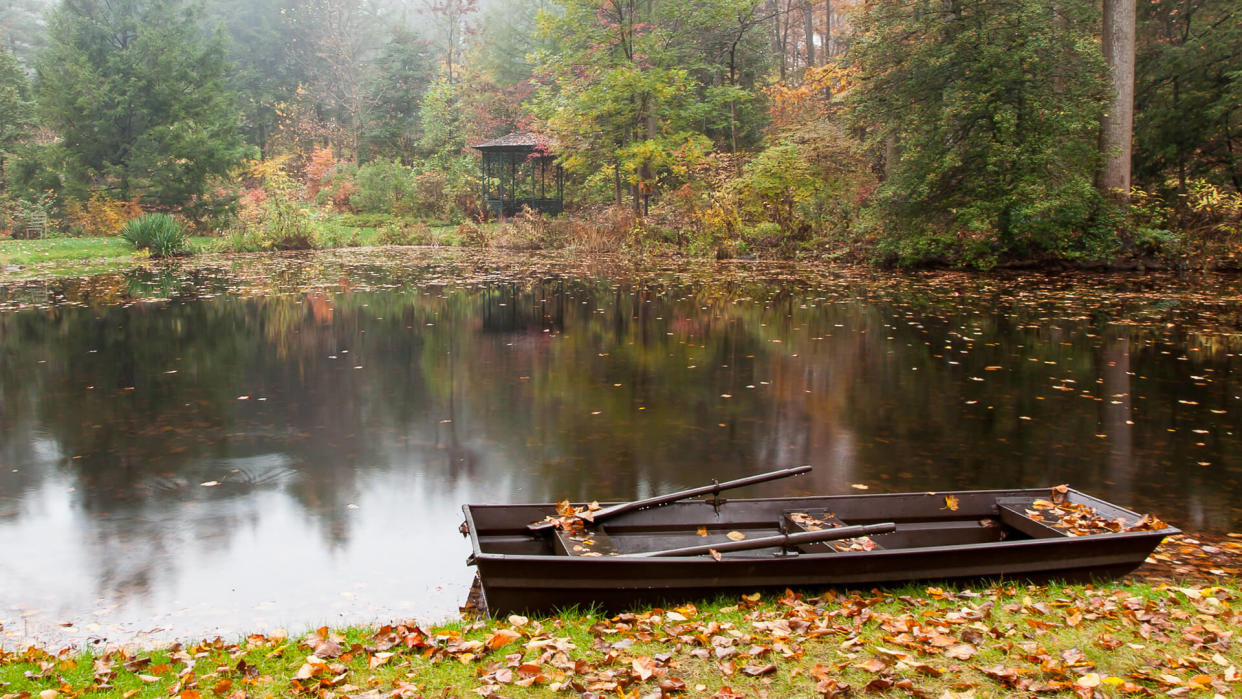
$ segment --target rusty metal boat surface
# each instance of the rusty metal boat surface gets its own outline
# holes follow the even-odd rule
[[[464,504],[465,527],[474,549],[469,562],[476,566],[487,608],[492,615],[591,606],[614,612],[639,604],[653,604],[767,589],[863,586],[910,581],[1003,579],[1084,581],[1119,577],[1135,570],[1164,538],[1180,531],[1153,519],[1064,486],[1056,488],[844,495],[781,498],[688,500],[625,512],[603,522],[549,526],[559,513],[555,504]],[[805,543],[806,532],[871,524],[869,537],[846,530],[853,538]],[[734,542],[760,540],[758,549],[727,550]]]

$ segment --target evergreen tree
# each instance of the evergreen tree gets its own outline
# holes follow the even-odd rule
[[[1103,69],[1095,29],[1100,18],[1094,5],[1078,3],[1035,3],[1024,0],[957,0],[951,3],[876,0],[857,16],[858,28],[850,53],[859,66],[859,84],[852,96],[854,116],[876,150],[887,152],[886,180],[874,200],[888,252],[911,260],[939,256],[986,265],[1003,256],[1083,253],[1092,241],[1081,236],[1099,204],[1093,181],[1099,159],[1097,136],[1103,97]]]
[[[248,141],[267,155],[269,148],[269,140],[277,129],[279,121],[278,106],[293,99],[301,83],[309,82],[310,78],[301,63],[302,53],[311,51],[312,25],[304,11],[289,11],[283,0],[215,0],[207,7],[212,22],[223,26],[228,35],[228,58],[234,67],[230,81],[239,91],[242,129]]]
[[[29,83],[26,74],[13,54],[5,48],[0,47],[0,196],[7,190],[6,164],[15,147],[26,138],[33,125],[34,105],[30,98]]]
[[[51,18],[49,46],[37,62],[39,103],[49,124],[59,132],[68,158],[68,180],[79,196],[88,190],[103,189],[114,198],[127,200],[137,198],[165,207],[185,206],[206,192],[211,176],[223,175],[239,164],[247,152],[239,130],[236,94],[228,83],[228,69],[222,37],[205,32],[198,11],[179,0],[66,0]]]
[[[1176,191],[1184,192],[1190,179],[1201,179],[1242,190],[1242,9],[1235,0],[1173,0],[1141,4],[1136,99],[1135,178],[1142,187],[1160,188],[1169,182]]]
[[[368,159],[376,157],[397,158],[408,161],[413,157],[422,135],[419,112],[424,93],[435,76],[435,66],[428,44],[408,30],[397,28],[373,66],[375,73],[368,86],[367,107],[364,113],[364,130],[362,136],[365,155]]]

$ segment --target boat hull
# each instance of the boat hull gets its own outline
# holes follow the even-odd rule
[[[742,592],[888,584],[912,581],[1001,579],[1080,581],[1117,578],[1137,568],[1165,536],[1177,533],[1176,528],[1072,536],[1019,522],[1020,530],[1003,523],[1007,504],[1011,523],[1015,505],[1049,495],[1049,489],[730,500],[722,504],[695,500],[628,514],[605,524],[620,553],[667,548],[701,537],[704,529],[716,536],[732,530],[760,536],[768,529],[776,533],[780,519],[791,511],[830,512],[848,525],[895,521],[898,532],[873,538],[882,546],[874,550],[834,550],[821,546],[798,551],[762,550],[739,555],[642,558],[620,555],[585,557],[558,552],[546,535],[531,536],[524,525],[554,511],[555,505],[464,505],[480,581],[489,613],[501,614],[594,606],[613,613],[637,604],[656,604]],[[1071,489],[1071,500],[1097,509],[1103,516],[1136,522],[1139,515]]]

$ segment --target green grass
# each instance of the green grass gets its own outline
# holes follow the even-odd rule
[[[56,690],[62,695],[161,697],[227,696],[242,689],[251,696],[337,695],[474,697],[491,693],[513,698],[594,693],[600,696],[637,697],[664,691],[686,696],[798,697],[852,695],[1004,697],[1019,694],[1071,696],[1184,693],[1194,696],[1226,695],[1238,689],[1242,652],[1237,646],[1242,598],[1237,587],[1131,585],[1014,587],[971,590],[912,586],[886,591],[830,592],[818,597],[750,595],[608,618],[589,612],[526,619],[462,620],[437,626],[399,625],[374,628],[323,629],[292,640],[281,634],[133,652],[26,651],[0,652],[0,696]]]
[[[120,271],[135,266],[146,259],[121,237],[58,238],[30,240],[0,239],[0,279],[7,280],[80,276]],[[214,239],[206,237],[191,237],[189,243],[191,254],[207,251]]]

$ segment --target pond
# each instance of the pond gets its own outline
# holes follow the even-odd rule
[[[146,641],[395,620],[441,621],[463,604],[473,574],[458,527],[462,503],[626,500],[799,464],[814,465],[811,476],[751,488],[736,495],[879,492],[1068,484],[1200,533],[1236,532],[1242,519],[1242,387],[1235,376],[1242,354],[1242,283],[1223,276],[912,274],[766,263],[585,262],[559,256],[372,250],[223,258],[91,278],[0,284],[0,643]]]

